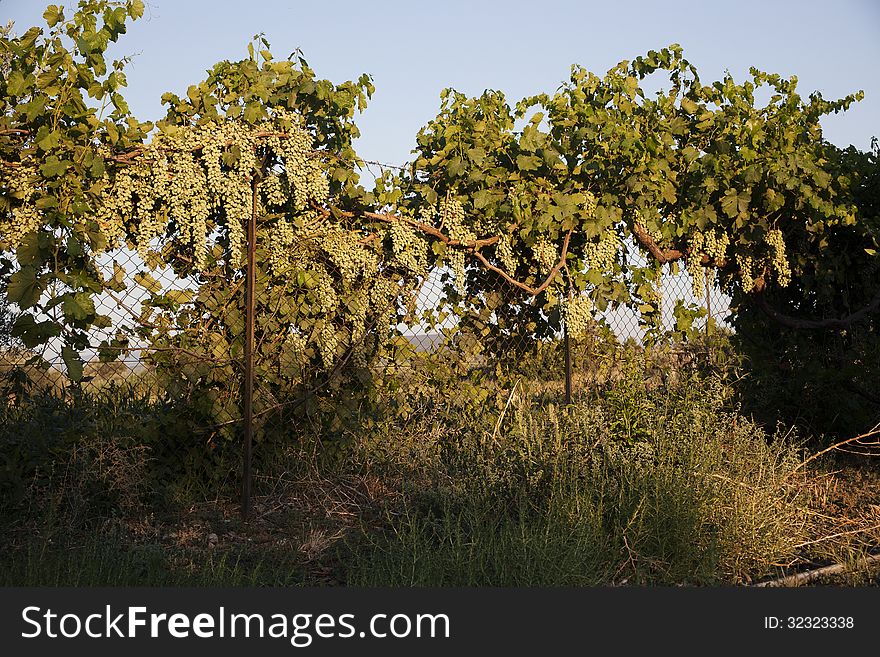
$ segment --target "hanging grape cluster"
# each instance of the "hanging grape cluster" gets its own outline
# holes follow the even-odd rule
[[[376,273],[378,265],[378,257],[372,249],[364,247],[360,242],[360,236],[354,232],[335,229],[329,232],[323,237],[322,249],[341,277],[347,288],[354,285],[356,281],[370,278]]]
[[[599,236],[598,240],[591,240],[585,244],[583,258],[585,267],[589,270],[599,271],[603,273],[613,271],[617,261],[620,244],[619,234],[612,229],[604,232]]]
[[[765,240],[771,251],[770,266],[776,273],[778,282],[780,286],[785,287],[791,282],[791,269],[786,254],[786,249],[784,239],[781,230],[777,229],[770,229],[765,236]]]
[[[715,273],[713,269],[707,269],[703,267],[703,256],[708,257],[711,262],[724,259],[730,240],[726,233],[713,229],[705,232],[696,231],[691,235],[687,255],[687,269],[691,279],[691,289],[696,297],[702,297],[706,290],[706,279],[709,279],[710,284]]]
[[[588,219],[594,216],[597,204],[597,200],[594,194],[589,191],[583,192],[583,216]]]
[[[791,271],[786,252],[785,240],[780,229],[771,229],[764,235],[764,241],[769,251],[757,256],[752,253],[741,254],[737,255],[738,275],[744,291],[749,292],[755,288],[757,279],[772,271],[776,274],[777,283],[783,288],[791,283]]]
[[[279,175],[271,172],[261,179],[258,184],[258,190],[260,194],[260,200],[262,205],[265,210],[274,210],[283,209],[290,195],[289,184]]]
[[[579,339],[587,336],[589,333],[593,324],[593,305],[591,299],[585,295],[576,295],[562,301],[562,314],[568,334],[574,339]]]
[[[510,236],[505,232],[500,235],[496,250],[496,255],[503,268],[510,273],[514,273],[517,268],[517,261],[514,254]]]
[[[391,239],[393,255],[396,263],[408,271],[415,274],[425,274],[428,267],[428,242],[420,236],[408,225],[399,219],[395,219],[391,224],[389,232]]]
[[[713,229],[705,232],[696,231],[691,235],[687,259],[687,270],[690,275],[693,295],[700,298],[705,292],[706,278],[711,283],[715,270],[704,268],[702,264],[704,256],[708,257],[712,262],[724,260],[730,243],[728,235],[722,231]]]
[[[462,204],[456,199],[448,197],[441,201],[439,209],[440,225],[445,231],[449,238],[464,244],[473,243],[476,239],[476,235],[464,224],[465,214]],[[465,252],[460,248],[452,248],[447,251],[446,260],[453,273],[456,287],[462,294],[465,289]]]
[[[557,263],[559,256],[555,245],[546,238],[540,237],[536,242],[532,248],[535,261],[540,265],[540,272],[544,274],[548,273]]]
[[[43,220],[41,211],[36,207],[36,200],[41,196],[40,191],[35,185],[40,178],[36,167],[29,165],[16,166],[0,166],[0,187],[9,201],[17,201],[5,216],[0,216],[0,247],[4,250],[15,250],[29,233],[36,231],[42,224]]]
[[[737,260],[739,267],[739,277],[742,285],[742,289],[746,292],[751,292],[755,286],[755,274],[754,263],[752,257],[748,255],[739,255]]]

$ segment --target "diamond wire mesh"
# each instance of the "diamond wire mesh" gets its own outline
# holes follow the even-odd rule
[[[536,299],[509,285],[495,274],[476,265],[467,269],[465,285],[460,287],[451,271],[439,267],[414,283],[401,284],[401,293],[387,309],[395,315],[387,322],[376,308],[357,332],[344,317],[359,310],[351,307],[323,319],[332,323],[339,342],[331,359],[301,343],[314,339],[313,329],[301,323],[315,319],[296,312],[307,291],[316,287],[315,272],[303,271],[298,279],[282,281],[258,269],[256,287],[254,430],[257,441],[294,435],[304,422],[328,435],[356,425],[366,402],[405,414],[428,402],[466,412],[470,406],[485,404],[520,380],[530,382],[535,391],[547,398],[561,400],[565,387],[564,344],[562,331],[540,331],[544,314]],[[245,305],[244,277],[240,271],[221,281],[195,276],[180,279],[170,267],[150,267],[136,251],[122,249],[102,256],[96,264],[111,288],[96,300],[96,312],[106,317],[105,326],[89,332],[81,383],[71,382],[57,337],[35,351],[13,344],[5,347],[1,364],[6,398],[37,391],[64,397],[74,391],[98,394],[120,386],[152,400],[191,405],[190,428],[209,444],[241,435]],[[600,313],[589,336],[571,342],[572,384],[575,395],[608,380],[608,364],[622,345],[641,346],[646,333],[635,312],[622,307]],[[706,308],[714,326],[724,326],[730,300],[714,286],[705,298],[694,299],[687,273],[663,278],[662,328],[669,331],[675,323],[672,313],[677,299]],[[294,308],[293,323],[276,322],[281,303]],[[342,278],[329,258],[323,267],[334,281]],[[289,334],[302,338],[292,349]]]

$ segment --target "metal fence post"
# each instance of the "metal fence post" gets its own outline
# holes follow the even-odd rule
[[[571,352],[570,339],[568,327],[568,322],[566,321],[563,326],[564,330],[565,373],[565,400],[567,405],[572,404],[572,371]]]
[[[710,287],[713,283],[709,275],[709,269],[704,269],[704,282],[706,302],[707,317],[705,330],[707,338],[710,336],[710,325],[712,317],[711,302],[711,291]]]
[[[251,511],[252,477],[253,421],[254,354],[255,300],[255,250],[258,176],[255,174],[252,181],[252,211],[248,221],[247,234],[247,259],[245,301],[246,308],[245,327],[243,401],[243,411],[244,433],[241,512],[244,519],[248,518]]]

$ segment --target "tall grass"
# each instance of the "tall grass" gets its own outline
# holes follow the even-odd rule
[[[369,417],[334,458],[307,456],[308,446],[322,443],[305,426],[287,438],[289,447],[274,449],[262,442],[257,494],[272,498],[272,528],[286,528],[277,542],[254,547],[243,534],[268,531],[269,525],[259,523],[215,549],[165,541],[162,516],[180,524],[198,502],[220,504],[234,496],[237,456],[207,451],[202,438],[195,438],[185,410],[120,387],[63,399],[47,395],[0,412],[0,445],[6,458],[0,465],[0,534],[0,584],[95,585],[161,584],[192,585],[286,584],[338,580],[352,585],[505,586],[624,584],[732,584],[772,572],[775,564],[789,562],[810,533],[797,445],[751,423],[730,406],[731,392],[720,379],[704,376],[648,385],[644,372],[632,363],[620,362],[614,382],[564,408],[525,381],[514,387],[503,407],[470,405],[465,412],[429,398],[407,417]],[[114,533],[107,526],[148,526],[149,533]],[[328,538],[313,550],[300,549],[316,531]],[[322,572],[311,580],[306,568]]]
[[[798,500],[797,449],[790,443],[767,435],[759,428],[725,408],[726,393],[720,382],[702,381],[699,387],[686,383],[672,391],[590,398],[568,408],[533,408],[521,398],[500,431],[493,435],[460,433],[440,448],[430,476],[421,480],[399,508],[388,510],[386,528],[353,545],[348,583],[362,585],[485,586],[583,585],[616,583],[693,584],[735,583],[773,570],[771,565],[790,558],[808,530],[806,515]],[[627,423],[619,422],[623,412],[629,412]]]
[[[134,544],[112,533],[77,534],[66,541],[62,535],[34,537],[18,549],[7,551],[0,563],[0,586],[56,586],[75,587],[98,586],[284,586],[299,584],[303,578],[302,569],[294,555],[251,549],[223,550],[196,550],[172,549],[157,543]]]

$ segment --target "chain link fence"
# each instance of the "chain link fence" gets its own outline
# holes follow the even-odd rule
[[[98,328],[90,329],[80,364],[66,353],[62,336],[31,350],[4,335],[1,381],[9,404],[35,393],[63,397],[119,391],[156,403],[184,404],[189,410],[189,430],[207,447],[241,441],[244,446],[245,507],[247,511],[253,445],[263,441],[295,439],[307,425],[315,436],[329,436],[357,426],[366,413],[402,416],[440,409],[448,413],[470,413],[494,404],[500,409],[516,385],[538,399],[561,404],[616,380],[616,359],[622,349],[639,350],[648,342],[668,347],[670,373],[682,364],[684,350],[676,356],[675,311],[677,303],[702,306],[706,313],[693,328],[697,331],[725,330],[730,300],[711,284],[704,298],[694,298],[688,273],[663,278],[660,325],[649,338],[637,314],[623,306],[597,313],[590,333],[576,340],[550,327],[561,323],[544,321],[554,311],[475,262],[467,267],[462,281],[449,268],[436,268],[414,281],[399,280],[400,290],[387,307],[373,308],[369,315],[350,298],[344,308],[327,303],[325,318],[300,316],[297,311],[312,299],[333,295],[332,286],[343,274],[330,258],[315,270],[300,271],[281,283],[254,255],[262,248],[251,231],[250,266],[213,279],[201,274],[180,277],[157,257],[125,248],[99,256],[96,264],[108,287],[95,301]],[[7,315],[16,309],[7,303]]]

